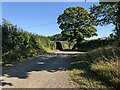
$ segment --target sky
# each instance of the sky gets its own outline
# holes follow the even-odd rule
[[[6,2],[2,3],[2,17],[11,23],[20,27],[24,30],[30,32],[45,36],[48,36],[60,33],[61,31],[57,23],[57,19],[60,14],[62,14],[65,9],[72,6],[81,6],[85,8],[85,9],[89,11],[89,7],[93,5],[94,4],[98,5],[98,2],[66,2],[33,2]],[[109,25],[105,26],[96,26],[98,35],[99,36],[91,38],[92,39],[103,37],[107,37],[112,31],[114,27],[113,25]]]

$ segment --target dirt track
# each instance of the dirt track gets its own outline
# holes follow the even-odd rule
[[[74,84],[69,75],[69,73],[71,58],[69,57],[73,56],[70,54],[78,54],[78,52],[70,53],[72,52],[56,52],[56,53],[49,55],[40,56],[33,59],[22,62],[17,63],[15,64],[11,67],[7,67],[3,68],[3,78],[2,85],[3,83],[3,88],[75,88],[77,87],[75,83]]]

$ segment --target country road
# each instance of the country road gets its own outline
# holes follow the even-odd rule
[[[77,84],[74,83],[71,79],[69,73],[71,60],[71,56],[81,53],[79,52],[57,52],[46,55],[40,56],[39,56],[35,58],[27,60],[23,62],[19,62],[10,67],[4,67],[3,70],[3,76],[2,87],[5,88],[77,88]]]

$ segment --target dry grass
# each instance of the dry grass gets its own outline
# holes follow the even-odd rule
[[[85,89],[96,88],[100,90],[103,89],[108,89],[106,90],[112,89],[114,90],[120,88],[119,85],[120,87],[120,73],[118,71],[120,68],[118,65],[119,65],[120,61],[120,57],[119,53],[120,49],[118,47],[117,49],[112,47],[104,47],[106,48],[102,48],[95,50],[94,50],[85,54],[83,54],[75,58],[74,56],[73,61],[71,64],[71,67],[72,69],[70,73],[71,73],[71,75],[72,79],[80,85],[80,88]]]

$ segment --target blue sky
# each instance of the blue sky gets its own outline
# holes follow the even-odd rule
[[[17,24],[19,28],[20,27],[22,28],[26,31],[39,34],[40,35],[48,36],[55,34],[62,32],[61,31],[58,26],[57,21],[57,17],[61,14],[62,14],[65,9],[72,6],[81,6],[85,8],[85,9],[89,11],[89,7],[94,4],[97,4],[98,6],[98,2],[89,2],[85,3],[81,2],[70,2],[72,3],[65,2],[67,3],[59,2],[38,2],[34,3],[26,2],[18,2],[14,3],[10,2],[5,2],[7,3],[2,3],[2,17],[9,21],[11,23],[15,25]],[[112,31],[113,27],[112,25],[107,25],[109,26],[105,26],[101,27],[101,26],[96,27],[98,31],[97,30],[98,35],[97,37],[93,37],[93,38],[104,37],[108,36]]]

